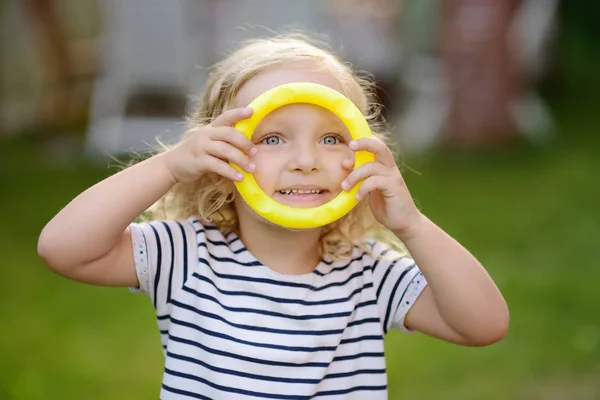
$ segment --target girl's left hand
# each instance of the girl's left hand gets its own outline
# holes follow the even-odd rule
[[[416,229],[416,225],[422,220],[421,214],[415,205],[391,152],[385,144],[375,138],[364,138],[349,143],[350,148],[354,151],[366,150],[375,154],[375,161],[367,163],[352,171],[342,183],[342,189],[347,191],[354,187],[358,182],[364,180],[357,194],[357,199],[362,200],[368,198],[370,207],[375,218],[390,230],[400,236],[406,236]]]

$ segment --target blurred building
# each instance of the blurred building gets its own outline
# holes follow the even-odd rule
[[[553,31],[557,0],[513,0],[502,2],[483,0],[374,0],[369,2],[354,0],[170,0],[107,0],[83,3],[72,0],[23,0],[19,2],[3,2],[0,8],[2,58],[0,62],[0,133],[44,130],[48,121],[67,120],[79,112],[88,120],[85,148],[88,154],[100,156],[145,149],[158,136],[167,142],[177,139],[186,128],[184,115],[194,104],[194,98],[202,89],[208,68],[244,39],[299,28],[325,41],[344,58],[374,75],[379,85],[379,95],[396,130],[396,136],[406,148],[424,149],[446,137],[450,143],[495,142],[518,131],[537,141],[551,128],[551,119],[533,85],[539,77],[547,60],[544,55]]]

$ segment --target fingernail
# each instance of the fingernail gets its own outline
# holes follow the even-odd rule
[[[251,115],[253,113],[253,109],[251,108],[245,108],[244,113],[246,115]]]
[[[356,141],[352,141],[349,143],[349,147],[353,149],[357,147],[357,143]]]
[[[254,171],[255,169],[255,165],[252,161],[251,163],[250,161],[249,166],[250,171]]]
[[[342,185],[341,185],[344,190],[347,190],[348,188],[348,183],[345,179],[342,183]]]
[[[252,156],[256,154],[258,150],[256,147],[252,147],[249,152],[249,155]]]
[[[358,201],[362,200],[361,199],[361,197],[360,193],[357,193],[356,196],[355,196]]]
[[[243,176],[242,174],[238,172],[236,175],[236,179],[237,181],[241,181],[243,180]]]

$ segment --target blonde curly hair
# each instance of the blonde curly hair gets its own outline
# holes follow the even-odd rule
[[[381,113],[381,107],[376,100],[374,83],[368,75],[359,73],[342,61],[322,43],[317,42],[302,34],[286,34],[273,37],[255,39],[245,42],[243,46],[215,65],[210,72],[208,81],[197,106],[189,119],[189,130],[183,135],[184,140],[192,130],[210,123],[225,111],[234,107],[235,97],[242,86],[255,75],[274,66],[308,62],[331,73],[340,83],[345,95],[359,108],[370,125],[373,135],[386,143],[390,132]],[[144,214],[149,219],[183,219],[194,216],[203,223],[213,225],[224,233],[239,232],[239,222],[233,203],[236,193],[234,182],[213,173],[204,173],[197,181],[187,184],[178,183]],[[367,239],[375,237],[386,241],[398,249],[403,249],[396,237],[375,220],[367,203],[363,201],[344,217],[324,227],[321,236],[321,253],[335,259],[343,259],[351,257],[354,246],[358,246],[368,251]],[[163,150],[167,150],[168,146],[163,146]]]

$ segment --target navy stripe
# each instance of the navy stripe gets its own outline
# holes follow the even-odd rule
[[[320,276],[325,276],[325,275],[333,272],[345,270],[347,268],[353,263],[358,261],[362,261],[364,257],[368,253],[363,253],[358,257],[353,259],[343,266],[337,267],[327,271],[326,273],[323,273],[317,270],[313,270],[313,273]]]
[[[221,241],[214,241],[208,238],[204,230],[201,229],[196,231],[197,236],[203,232],[204,240],[198,240],[198,247],[204,247],[208,250],[208,243],[214,246],[219,246],[226,247],[230,251],[236,254],[242,253],[248,250],[244,247],[234,251],[229,247],[233,241],[228,243]],[[208,251],[208,255],[213,259],[220,262],[229,262],[245,266],[260,266],[263,264],[257,260],[246,263],[238,261],[234,259],[226,257],[222,258],[214,255],[209,252]]]
[[[212,225],[205,225],[201,224],[199,225],[203,226],[204,230],[209,231],[220,231],[216,226]],[[195,222],[200,222],[196,220]]]
[[[332,361],[333,362],[352,360],[360,358],[382,358],[386,355],[382,352],[368,352],[366,353],[361,353],[335,357]]]
[[[387,389],[387,385],[382,385],[378,386],[360,386],[347,389],[339,390],[324,391],[316,393],[313,397],[326,396],[337,396],[346,394],[357,391],[379,391]]]
[[[353,321],[348,324],[347,327],[349,327],[361,325],[369,323],[380,323],[380,322],[379,318],[365,318],[365,319]]]
[[[229,245],[230,245],[238,241],[242,242],[241,241],[240,238],[236,236],[237,237],[235,237],[232,239],[228,241]]]
[[[171,316],[170,320],[174,324],[186,327],[196,330],[207,335],[231,341],[256,347],[268,348],[288,351],[301,352],[309,352],[332,351],[336,350],[337,346],[304,347],[298,346],[287,346],[265,343],[258,343],[240,339],[232,336],[217,332],[212,331],[191,323],[176,319]]]
[[[243,291],[229,291],[221,289],[209,278],[194,272],[192,276],[211,285],[221,294],[232,296],[244,296],[260,298],[283,304],[299,304],[309,306],[318,306],[341,303],[351,300],[356,295],[362,292],[362,290],[373,287],[372,282],[368,282],[360,288],[356,289],[347,297],[316,301],[311,301],[296,299],[279,298],[265,295],[258,293]]]
[[[388,267],[381,280],[377,289],[376,294],[376,298],[380,299],[380,294],[388,276],[398,261],[399,260],[394,260]]]
[[[201,244],[204,244],[205,248],[206,247],[206,243],[209,243],[215,247],[226,247],[230,250],[230,245],[231,243],[225,241],[217,240],[213,240],[209,239],[206,235],[204,235],[206,242],[202,242]],[[234,251],[232,251],[236,254],[242,253],[243,252],[248,250],[243,246],[238,249]],[[202,232],[203,231],[196,231],[196,234],[198,234]]]
[[[171,317],[170,320],[174,324],[186,327],[196,330],[207,335],[231,341],[256,347],[268,348],[288,351],[301,352],[308,352],[333,351],[339,348],[335,346],[305,347],[299,346],[286,346],[267,343],[260,343],[244,340],[228,335],[219,332],[215,332],[197,325]],[[369,335],[360,337],[341,340],[339,345],[358,342],[364,340],[381,340],[384,338],[380,335]]]
[[[382,340],[384,336],[380,335],[365,335],[367,336],[363,336],[354,338],[343,339],[345,340],[340,341],[340,344],[346,344],[358,342],[365,340]]]
[[[201,377],[176,371],[166,368],[164,373],[186,379],[195,381],[200,382],[206,385],[224,392],[235,393],[254,397],[278,399],[301,400],[308,399],[311,397],[295,395],[290,395],[272,394],[252,391],[220,385],[217,384]]]
[[[318,384],[327,379],[335,379],[342,378],[364,374],[385,374],[385,369],[361,369],[345,372],[328,374],[319,379],[277,377],[271,376],[261,375],[244,372],[240,370],[233,370],[214,366],[195,358],[170,352],[167,352],[167,357],[169,357],[201,366],[212,371],[223,374],[264,381],[299,384]]]
[[[218,262],[227,262],[243,266],[262,266],[263,264],[259,261],[241,262],[229,257],[219,257],[214,255],[207,251],[207,252],[211,259],[212,259]]]
[[[387,307],[386,314],[384,321],[384,333],[388,332],[389,321],[391,313],[392,304],[394,301],[395,294],[400,284],[409,271],[410,271],[417,266],[413,263],[411,266],[404,270],[400,276],[397,280],[390,295]],[[405,292],[408,287],[407,285]]]
[[[171,298],[172,278],[173,280],[174,264],[175,260],[174,247],[173,235],[169,226],[166,222],[163,221],[162,224],[166,230],[169,238],[170,247],[171,253],[171,259],[169,272],[169,276],[167,292],[166,303],[169,303]],[[185,242],[185,236],[184,239]]]
[[[267,376],[248,373],[240,370],[234,370],[213,366],[200,360],[187,356],[176,354],[171,352],[167,352],[167,356],[172,358],[202,366],[212,371],[224,374],[258,380],[276,382],[302,384],[316,384],[321,382],[321,379],[310,379],[288,378]]]
[[[190,397],[203,400],[213,400],[208,397],[204,396],[200,394],[182,390],[180,389],[173,388],[164,384],[162,384],[162,388],[168,391],[173,393]]]
[[[302,283],[279,281],[270,279],[250,277],[240,275],[222,274],[215,271],[207,260],[200,258],[199,261],[209,267],[210,269],[217,277],[227,279],[254,282],[264,283],[279,286],[284,286],[302,288],[308,289],[312,291],[320,291],[337,286],[344,286],[353,279],[357,277],[362,276],[365,270],[369,269],[368,265],[362,270],[350,275],[346,280],[338,282],[334,282],[320,287],[316,287],[312,285]]]
[[[162,247],[157,230],[153,225],[150,225],[154,233],[157,244],[156,248],[157,250],[157,262],[156,271],[154,279],[154,290],[153,303],[155,309],[157,308],[157,304],[158,288],[161,272],[162,254]]]
[[[241,312],[259,314],[271,316],[296,320],[326,319],[331,318],[337,318],[350,316],[356,309],[375,303],[373,300],[360,303],[356,305],[352,311],[322,314],[316,314],[294,315],[259,309],[238,307],[233,307],[225,305],[218,299],[210,295],[198,292],[197,290],[184,286],[183,290],[200,298],[205,299],[219,305],[222,309],[234,312]]]
[[[379,374],[384,375],[387,371],[384,369],[360,369],[351,371],[339,373],[333,373],[325,375],[322,380],[330,379],[334,379],[347,377],[354,376],[362,374],[373,374],[371,375]]]
[[[183,226],[180,222],[177,222],[180,228],[183,240],[183,274],[182,281],[183,279],[182,286],[185,283],[188,277],[188,246],[187,239],[188,239],[185,233],[185,230]]]
[[[272,361],[263,359],[259,359],[219,350],[208,347],[199,342],[194,341],[178,337],[171,334],[166,331],[161,331],[162,334],[168,334],[168,340],[192,346],[197,347],[209,353],[225,357],[237,359],[252,363],[276,366],[295,367],[327,367],[331,364],[328,362],[318,362],[294,363],[279,361]],[[352,360],[360,358],[381,358],[386,355],[382,352],[367,352],[335,357],[331,361],[331,363]]]
[[[381,260],[382,260],[383,256],[385,256],[390,250],[391,249],[387,248],[382,252],[376,257],[375,256],[375,261],[372,268],[373,269],[373,273],[375,273],[376,269],[376,268]]]
[[[327,260],[321,259],[321,262],[327,265],[331,265],[335,262],[332,260]]]
[[[208,242],[209,242],[216,247],[221,246],[227,246],[228,249],[234,254],[239,254],[244,252],[248,250],[244,247],[241,247],[241,248],[234,251],[224,242],[211,242],[210,240],[206,239],[207,242],[200,242],[198,243],[198,247],[203,247],[207,249],[208,249],[207,241]]]
[[[172,304],[180,308],[188,310],[204,317],[205,317],[220,321],[232,327],[245,330],[271,333],[292,335],[321,336],[334,335],[343,333],[345,329],[325,330],[320,331],[318,330],[290,330],[270,328],[234,323],[219,315],[198,309],[194,307],[180,302],[173,299]]]
[[[211,348],[202,344],[202,343],[182,338],[169,334],[168,340],[170,341],[177,342],[199,348],[209,353],[252,363],[275,366],[292,367],[320,367],[325,368],[329,366],[330,362],[317,362],[297,363],[278,361],[273,361],[249,357],[241,355]]]
[[[201,227],[198,229],[196,229],[196,234],[198,235],[202,233],[207,241],[210,241],[206,232],[207,231],[216,231],[227,240],[227,237],[235,234],[232,232],[230,232],[224,235],[223,234],[217,227],[210,225],[204,225],[199,222],[200,221],[194,220],[191,222],[197,224]],[[231,240],[228,240],[228,244],[230,245],[235,242],[239,240],[239,236],[238,238],[237,235]]]

